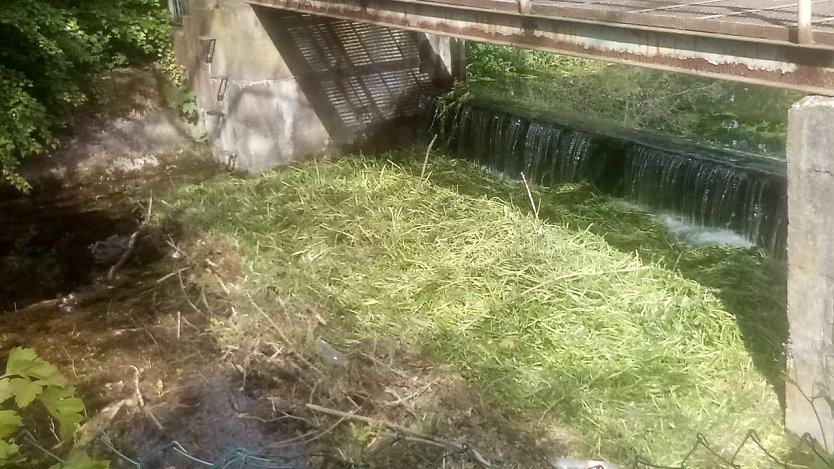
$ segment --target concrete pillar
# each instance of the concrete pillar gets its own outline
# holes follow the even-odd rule
[[[799,435],[810,434],[829,451],[834,451],[834,417],[832,411],[834,392],[834,98],[813,96],[805,98],[793,106],[789,112],[787,156],[788,180],[788,315],[790,330],[786,393],[786,426],[790,431]]]
[[[426,34],[426,40],[430,47],[432,54],[426,65],[431,73],[435,76],[435,80],[440,86],[444,87],[458,80],[465,80],[466,70],[465,40],[438,35],[430,34]]]

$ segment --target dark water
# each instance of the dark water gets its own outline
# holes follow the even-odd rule
[[[697,146],[650,136],[625,135],[609,129],[576,128],[572,125],[471,104],[466,104],[438,127],[446,141],[459,155],[512,178],[520,178],[522,171],[528,180],[544,186],[587,180],[608,193],[657,212],[674,213],[686,223],[734,232],[778,257],[784,254],[786,233],[786,186],[784,162],[756,156]]]

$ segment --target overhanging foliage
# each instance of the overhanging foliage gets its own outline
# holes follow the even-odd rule
[[[154,61],[166,55],[170,49],[169,22],[165,8],[158,0],[7,0],[0,11],[0,171],[4,180],[21,189],[27,189],[27,184],[17,173],[20,160],[54,146],[53,132],[57,128],[70,124],[73,110],[86,101],[93,91],[90,85],[91,77],[109,68],[130,63]]]

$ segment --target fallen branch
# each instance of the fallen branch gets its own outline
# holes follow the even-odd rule
[[[351,412],[349,413],[308,403],[306,407],[313,411],[330,415],[350,420],[362,422],[372,426],[386,427],[394,431],[410,437],[441,445],[459,450],[467,450],[478,463],[490,469],[491,465],[479,452],[465,444],[460,444],[451,440],[441,438],[433,437],[416,432],[404,426],[384,420],[357,415]]]
[[[142,222],[134,233],[130,237],[127,247],[119,259],[108,271],[107,279],[108,283],[113,281],[117,272],[124,267],[134,250],[138,237],[151,218],[153,205],[153,197],[151,193],[146,214]]]

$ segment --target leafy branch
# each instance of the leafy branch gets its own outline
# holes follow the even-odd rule
[[[20,447],[15,441],[14,435],[23,427],[23,419],[21,413],[37,400],[57,422],[61,441],[68,442],[73,438],[77,427],[83,419],[84,405],[81,399],[77,397],[75,387],[67,384],[67,380],[54,365],[38,357],[35,350],[17,347],[10,351],[6,365],[5,373],[0,376],[0,467],[9,464],[18,464],[25,460],[20,453]],[[66,460],[53,466],[49,469],[107,469],[110,462],[93,460],[81,450],[72,449]]]

